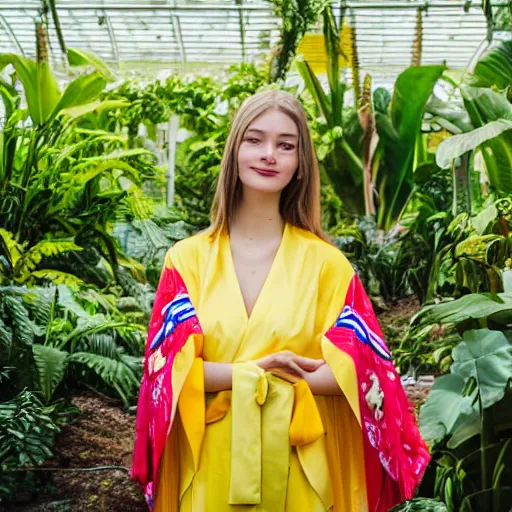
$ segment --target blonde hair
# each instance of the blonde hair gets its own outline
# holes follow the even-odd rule
[[[289,116],[296,124],[299,134],[298,150],[299,162],[298,168],[291,181],[282,191],[280,201],[280,213],[284,221],[300,228],[310,231],[324,240],[328,240],[321,226],[320,191],[320,178],[317,160],[307,123],[306,113],[300,103],[292,94],[277,90],[258,93],[245,100],[233,119],[229,135],[226,143],[212,208],[212,220],[210,234],[212,238],[223,231],[229,231],[242,197],[242,185],[239,179],[238,154],[243,137],[250,124],[263,113],[272,109],[278,110]]]

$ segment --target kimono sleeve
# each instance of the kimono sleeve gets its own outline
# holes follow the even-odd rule
[[[409,403],[391,359],[391,355],[383,339],[383,335],[373,310],[372,305],[358,277],[355,273],[349,282],[342,308],[334,324],[325,334],[322,346],[324,355],[359,421],[362,430],[369,510],[379,512],[387,511],[395,505],[412,497],[430,460],[430,455],[417,427],[412,407]]]
[[[173,248],[167,253],[157,290],[150,322],[143,366],[143,374],[139,396],[137,412],[135,444],[131,474],[132,478],[143,486],[150,510],[153,505],[154,482],[158,482],[158,473],[167,438],[175,418],[180,394],[185,393],[204,399],[204,389],[194,389],[202,386],[202,331],[185,283],[176,267]]]

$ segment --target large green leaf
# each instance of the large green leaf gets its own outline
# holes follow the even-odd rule
[[[38,374],[40,389],[47,403],[49,402],[54,392],[62,380],[67,364],[68,353],[53,347],[37,344],[33,344],[32,348]]]
[[[466,86],[460,86],[466,108],[470,116],[473,125],[477,128],[482,127],[491,122],[503,119],[512,120],[512,106],[504,95],[487,88],[477,88]],[[512,193],[512,131],[508,130],[496,137],[482,144],[480,148],[485,164],[487,175],[492,186],[499,192]]]
[[[430,306],[426,306],[417,314],[413,318],[412,322],[422,325],[437,323],[454,323],[459,324],[471,319],[476,320],[489,318],[503,324],[507,324],[512,322],[512,294],[503,293],[497,294],[482,294],[476,293],[466,295],[459,299]]]
[[[394,126],[401,140],[405,143],[411,144],[415,142],[417,134],[421,126],[424,111],[426,103],[432,93],[432,89],[441,76],[445,69],[445,66],[437,66],[414,66],[410,67],[400,74],[396,81],[390,108],[390,115]]]
[[[512,377],[512,345],[502,332],[480,329],[465,332],[461,343],[454,348],[452,355],[454,362],[451,368],[452,374],[460,376],[466,382],[472,378],[476,380],[483,408],[488,408],[503,398],[509,381]]]
[[[65,310],[71,312],[78,317],[86,319],[90,318],[91,316],[75,299],[74,295],[70,288],[65,285],[61,284],[57,286],[58,292],[58,304]]]
[[[97,99],[105,87],[107,82],[103,76],[99,73],[96,72],[89,75],[80,76],[67,85],[58,103],[55,107],[51,115],[51,119],[55,118],[63,110],[87,104]]]
[[[96,100],[89,103],[60,110],[59,115],[64,115],[69,117],[75,119],[93,112],[100,113],[105,111],[127,107],[131,105],[130,102],[119,100],[108,100],[104,101]]]
[[[85,51],[78,49],[69,48],[67,52],[68,56],[68,61],[71,66],[93,66],[97,72],[104,76],[109,81],[114,79],[114,75],[107,65],[98,57]]]
[[[430,392],[427,400],[420,410],[419,420],[421,433],[426,442],[431,445],[441,441],[448,435],[454,432],[455,428],[465,423],[468,419],[474,415],[474,410],[472,404],[473,398],[468,396],[463,396],[463,391],[466,385],[465,381],[461,376],[452,374],[439,377],[435,382]]]
[[[505,89],[512,84],[512,41],[503,41],[499,46],[493,49],[482,58],[477,64],[474,71],[474,79],[471,84],[478,87],[489,87],[496,86],[500,89]]]
[[[75,275],[67,272],[51,269],[40,269],[32,272],[31,276],[35,278],[44,280],[49,281],[55,285],[63,284],[69,287],[74,290],[78,290],[84,285],[84,281],[83,281]]]
[[[135,397],[139,384],[139,376],[135,374],[131,366],[132,360],[138,359],[123,354],[121,358],[115,359],[97,354],[84,352],[77,352],[69,357],[70,361],[84,364],[90,368],[102,379],[116,390],[126,405],[130,398]]]
[[[453,136],[442,141],[439,145],[436,151],[436,161],[438,166],[442,168],[448,167],[453,160],[467,152],[476,150],[481,144],[497,137],[507,130],[512,130],[512,120],[500,119],[489,123],[468,133]]]
[[[379,195],[378,226],[383,229],[389,229],[400,215],[409,199],[413,186],[414,155],[416,140],[420,130],[426,103],[432,93],[433,87],[444,71],[445,66],[420,66],[409,68],[399,75],[395,84],[389,115],[390,122],[384,123],[382,117],[377,117],[377,130],[382,141],[378,147],[383,156],[383,161],[378,171],[376,182]],[[396,134],[399,142],[391,142],[390,133]]]
[[[298,55],[295,61],[295,64],[305,83],[306,88],[312,96],[321,114],[322,114],[330,128],[332,128],[331,115],[331,109],[328,98],[323,89],[318,79],[309,66],[303,55]]]
[[[12,64],[23,86],[31,119],[35,125],[43,125],[48,121],[60,98],[60,93],[55,76],[53,74],[47,62],[37,63],[29,59],[13,54],[0,54],[0,71],[9,64]]]

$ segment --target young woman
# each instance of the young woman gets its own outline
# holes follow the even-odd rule
[[[383,512],[412,495],[429,459],[369,301],[356,274],[342,253],[328,242],[321,228],[319,171],[302,106],[291,94],[274,90],[250,97],[235,116],[226,146],[213,209],[211,229],[175,244],[167,253],[150,325],[138,411],[136,439],[132,477],[144,485],[149,507],[161,512],[325,512]]]

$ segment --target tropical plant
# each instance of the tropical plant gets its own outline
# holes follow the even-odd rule
[[[475,67],[473,74],[470,80],[470,84],[474,87],[485,87],[490,88],[495,87],[501,91],[505,91],[512,85],[512,41],[502,41],[499,45],[492,49],[481,58]]]
[[[14,496],[16,491],[28,478],[27,472],[23,471],[24,468],[38,466],[52,456],[52,451],[55,435],[60,429],[52,417],[56,408],[52,406],[44,406],[32,392],[24,391],[8,401],[0,403],[0,500]]]
[[[292,60],[295,55],[299,41],[310,28],[317,20],[324,3],[322,0],[271,0],[275,7],[274,14],[282,20],[280,31],[280,40],[271,57],[270,63],[269,78],[271,82],[284,79]]]
[[[508,511],[512,497],[512,488],[507,484],[512,478],[512,432],[510,426],[509,413],[512,402],[512,344],[506,327],[512,320],[512,300],[510,295],[472,294],[452,302],[426,308],[414,320],[423,325],[440,322],[454,325],[462,339],[453,349],[450,373],[437,379],[426,403],[420,410],[420,427],[423,436],[432,447],[433,462],[430,466],[419,493],[443,500],[449,511],[461,510],[469,512],[473,510]]]
[[[512,112],[510,102],[510,93],[512,81],[512,55],[510,42],[503,42],[485,55],[477,64],[473,73],[465,79],[465,83],[459,84],[452,81],[449,100],[445,103],[434,97],[426,109],[435,116],[429,120],[432,124],[443,128],[445,134],[436,152],[437,163],[442,167],[451,166],[453,175],[453,189],[454,193],[453,210],[455,215],[462,212],[471,213],[473,207],[481,201],[479,172],[473,171],[480,156],[483,161],[478,171],[486,173],[491,189],[499,194],[508,194],[512,189],[512,180],[510,176],[512,157],[510,152]],[[463,99],[463,104],[459,105],[459,98]],[[445,79],[445,86],[450,87]]]
[[[416,499],[409,500],[391,509],[389,512],[447,512],[447,509],[443,502],[427,498],[414,498]]]
[[[322,166],[348,212],[354,214],[373,213],[374,194],[377,193],[376,208],[378,228],[386,230],[390,229],[403,212],[414,190],[414,170],[425,162],[420,159],[417,150],[424,109],[435,84],[444,71],[444,66],[417,66],[409,68],[397,78],[391,102],[387,101],[382,90],[375,90],[372,109],[368,91],[364,97],[360,92],[362,112],[344,111],[344,98],[347,87],[341,80],[338,60],[340,52],[339,39],[343,18],[337,24],[331,6],[326,6],[322,12],[325,43],[328,65],[329,93],[326,93],[306,60],[297,57],[296,65],[316,106],[316,117],[320,116],[326,124],[314,127],[319,133],[317,151]],[[370,79],[366,78],[366,91],[370,89]],[[362,147],[363,135],[366,143]],[[358,155],[363,154],[363,161]]]
[[[18,283],[47,279],[71,284],[73,274],[80,279],[83,274],[94,275],[93,282],[99,283],[100,272],[93,270],[100,260],[105,262],[115,279],[120,263],[140,278],[141,268],[122,254],[115,240],[109,232],[111,225],[119,218],[149,221],[152,214],[152,206],[141,191],[142,183],[154,177],[153,156],[143,149],[127,149],[127,138],[104,130],[82,128],[80,122],[93,112],[99,112],[124,105],[118,101],[102,102],[97,100],[105,84],[103,65],[94,59],[89,59],[103,74],[96,72],[76,78],[61,94],[46,59],[36,63],[14,55],[1,55],[2,67],[9,63],[13,65],[24,87],[29,111],[20,108],[20,96],[10,84],[0,82],[0,92],[6,108],[6,123],[0,135],[0,219],[1,237],[0,250],[4,263],[0,280],[13,279]],[[69,51],[76,62],[83,64],[87,56]]]
[[[444,71],[444,66],[414,66],[405,70],[396,80],[388,112],[377,111],[375,115],[379,143],[374,157],[379,163],[374,180],[378,196],[377,221],[379,227],[386,230],[390,228],[402,214],[414,189],[414,172],[423,164],[430,164],[429,160],[420,159],[426,154],[421,150],[422,142],[421,127],[425,106],[432,92],[434,86]]]
[[[140,313],[139,308],[121,312],[117,306],[127,306],[113,294],[109,295],[99,293],[91,288],[76,292],[63,285],[59,285],[50,292],[46,289],[28,289],[20,287],[3,287],[0,305],[0,359],[5,377],[3,398],[7,398],[22,389],[27,388],[38,392],[45,404],[51,403],[58,388],[72,375],[73,379],[67,385],[84,383],[116,392],[126,405],[136,396],[140,378],[145,328],[146,315]]]
[[[511,205],[509,199],[502,199],[494,202],[491,196],[481,211],[472,217],[463,213],[458,215],[438,236],[444,241],[438,248],[431,268],[428,288],[426,298],[431,299],[438,295],[458,296],[470,292],[497,292],[502,290],[502,271],[509,266],[509,260],[512,255],[512,248],[509,237]]]
[[[342,200],[345,209],[351,213],[364,213],[363,176],[363,164],[359,156],[361,143],[361,128],[355,110],[344,110],[344,98],[347,86],[341,79],[339,66],[340,46],[340,32],[343,25],[343,15],[337,23],[331,5],[326,5],[322,12],[324,39],[327,58],[327,70],[329,93],[325,92],[322,85],[304,56],[299,55],[294,62],[304,81],[307,91],[313,100],[313,108],[309,116],[314,119],[313,128],[318,158],[324,175],[332,184],[336,192]]]

